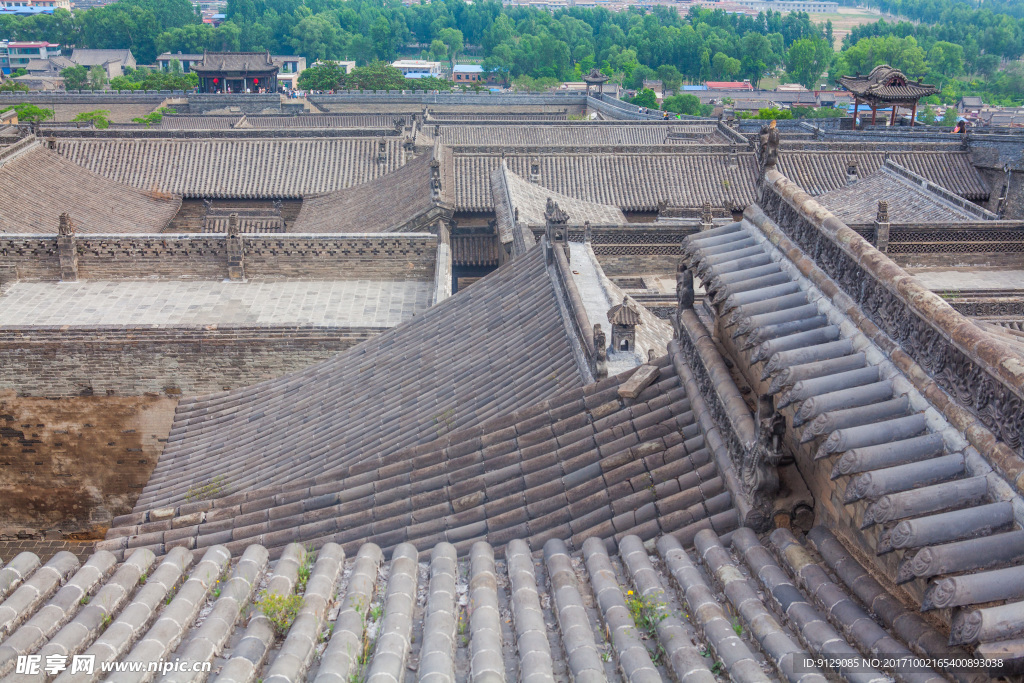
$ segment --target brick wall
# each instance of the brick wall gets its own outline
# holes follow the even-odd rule
[[[126,397],[81,397],[54,399],[14,397],[13,392],[0,392],[0,530],[8,536],[27,531],[34,534],[55,530],[84,537],[100,538],[113,517],[130,510],[154,468],[170,429],[177,400],[148,396]]]
[[[608,277],[617,277],[653,273],[662,274],[668,276],[673,275],[682,256],[680,247],[658,249],[667,253],[645,254],[604,253],[602,249],[595,244],[594,251],[603,269]]]
[[[7,329],[0,331],[0,391],[15,391],[21,396],[49,397],[102,395],[197,395],[243,386],[305,368],[382,332],[382,328],[325,328],[303,327],[249,328],[220,326],[216,329],[188,328],[61,328]]]
[[[247,279],[398,279],[433,280],[436,255],[436,236],[417,234],[390,234],[342,235],[264,234],[243,236],[246,275]],[[76,237],[78,256],[79,279],[127,279],[150,278],[217,280],[227,277],[226,235],[180,235],[80,235]],[[0,283],[16,279],[35,280],[58,280],[60,276],[55,236],[2,236],[0,240]]]

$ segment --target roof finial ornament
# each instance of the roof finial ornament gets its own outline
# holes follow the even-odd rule
[[[59,217],[58,234],[64,237],[73,236],[75,233],[74,225],[68,213],[66,212],[62,212]]]
[[[239,216],[237,213],[231,213],[228,220],[227,235],[229,237],[238,237],[240,233]]]
[[[566,212],[559,208],[558,204],[550,197],[547,200],[544,216],[546,222],[555,225],[563,225],[568,222],[569,216]]]
[[[889,208],[887,200],[879,200],[878,203],[876,218],[876,222],[881,223],[889,223]]]
[[[702,230],[708,230],[713,228],[713,215],[710,201],[703,201],[700,225]]]

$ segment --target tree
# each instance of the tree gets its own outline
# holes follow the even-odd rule
[[[833,57],[833,51],[831,46],[823,40],[811,39],[802,39],[795,42],[788,51],[786,62],[786,72],[788,76],[808,89],[816,89],[821,76],[830,67]]]
[[[83,112],[76,115],[71,122],[83,122],[92,123],[96,129],[105,129],[109,127],[110,123],[109,117],[110,115],[110,110],[94,110],[96,111]]]
[[[663,64],[657,67],[656,74],[657,78],[662,81],[663,87],[665,91],[677,91],[681,85],[683,80],[683,76],[675,66],[671,64]]]
[[[944,41],[938,41],[929,49],[927,61],[931,70],[946,77],[954,77],[964,73],[964,48],[960,45]]]
[[[878,36],[861,39],[854,45],[841,53],[841,57],[831,74],[833,78],[843,75],[849,75],[857,73],[868,74],[876,65],[887,64],[909,75],[920,75],[926,71],[926,63],[924,51],[913,37],[902,38],[892,35],[883,37]]]
[[[662,109],[664,110],[686,115],[705,116],[709,115],[713,109],[712,105],[702,105],[698,97],[694,95],[685,93],[681,93],[664,99],[662,103]]]
[[[133,122],[145,125],[148,128],[154,125],[158,125],[162,121],[162,117],[166,114],[172,114],[176,113],[176,110],[169,108],[161,107],[154,111],[141,117],[137,117],[133,119]]]
[[[345,34],[336,21],[329,18],[330,15],[321,14],[303,18],[292,30],[290,44],[294,51],[305,56],[309,59],[316,60],[335,59],[341,56],[345,50],[347,42]]]
[[[632,98],[631,103],[637,106],[652,109],[657,109],[657,101],[655,92],[651,89],[645,88],[639,91],[636,96]]]
[[[351,72],[343,77],[342,88],[353,90],[403,90],[408,88],[408,82],[402,72],[386,63],[381,61],[374,61],[366,66],[354,68]]]
[[[779,63],[779,56],[773,51],[771,41],[765,36],[752,30],[743,36],[740,46],[741,58],[741,74],[751,81],[752,85],[757,88],[762,77]]]
[[[82,90],[88,88],[88,80],[89,74],[87,69],[83,66],[79,65],[65,68],[60,71],[60,75],[64,80],[65,90]]]
[[[935,125],[937,118],[934,109],[928,105],[924,105],[918,112],[918,117],[921,123],[928,125]]]
[[[26,84],[10,79],[8,79],[0,83],[0,92],[28,92],[29,88]]]
[[[463,34],[460,30],[449,27],[441,30],[438,34],[437,38],[447,47],[447,53],[451,67],[454,68],[454,62],[458,54],[464,50]]]
[[[787,110],[781,110],[775,107],[758,110],[757,115],[740,115],[741,118],[750,118],[768,120],[777,120],[792,119],[793,116],[791,112]]]
[[[91,90],[102,90],[107,84],[107,74],[103,67],[99,65],[93,65],[88,72],[88,85]]]
[[[428,57],[433,61],[441,61],[446,59],[448,49],[444,42],[438,39],[434,39],[430,45]]]
[[[956,125],[958,116],[958,113],[955,107],[949,106],[951,107],[947,107],[939,123],[939,125],[947,127],[952,127]]]
[[[7,107],[0,109],[0,113],[14,109],[18,115],[19,122],[37,123],[54,118],[54,110],[42,108],[28,103],[24,103]]]
[[[335,90],[340,88],[344,78],[344,71],[337,62],[329,61],[319,62],[301,72],[298,78],[298,87],[304,90]]]
[[[11,76],[13,78],[17,78],[23,76],[28,75],[27,69],[20,67],[12,71]]]
[[[737,75],[741,69],[741,64],[740,60],[729,57],[721,52],[717,52],[711,62],[713,75],[717,78],[727,80]]]

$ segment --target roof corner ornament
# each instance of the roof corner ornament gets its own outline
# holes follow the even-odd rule
[[[62,237],[71,237],[75,235],[75,227],[68,213],[66,212],[62,212],[59,217],[58,234]]]
[[[755,422],[757,430],[757,439],[744,453],[741,475],[743,485],[750,497],[754,510],[753,514],[761,518],[754,524],[766,527],[770,525],[773,506],[779,490],[778,467],[783,457],[782,446],[782,439],[785,432],[785,418],[775,409],[773,396],[759,396]]]
[[[593,365],[593,372],[595,380],[599,380],[607,378],[608,374],[607,359],[607,343],[606,336],[600,324],[595,324],[593,331],[594,346]]]
[[[561,210],[553,199],[550,196],[547,200],[544,216],[545,224],[546,245],[545,246],[547,263],[550,265],[554,260],[554,248],[556,237],[556,226],[561,226],[563,246],[563,252],[568,260],[569,256],[568,239],[568,229],[567,224],[569,216],[565,211]]]
[[[889,208],[887,200],[879,200],[878,203],[876,218],[876,222],[881,223],[889,223]]]
[[[713,215],[710,201],[703,201],[702,210],[700,221],[700,230],[709,230],[713,228]]]
[[[56,242],[61,281],[78,281],[78,252],[74,225],[68,213],[63,211],[59,216],[58,235]]]
[[[563,225],[568,222],[569,216],[565,211],[561,209],[555,201],[550,196],[547,200],[544,216],[546,223],[552,225]]]
[[[687,267],[684,260],[681,259],[677,267],[676,278],[677,285],[676,289],[677,303],[677,310],[673,320],[674,337],[678,339],[681,337],[683,325],[681,318],[683,311],[692,309],[695,301],[694,278],[692,271]]]
[[[378,152],[377,161],[380,163],[385,163],[387,160],[387,146],[386,142],[382,137],[378,141]]]
[[[775,119],[769,123],[762,127],[759,133],[759,139],[758,158],[760,169],[764,172],[770,169],[775,169],[778,159],[780,139],[780,135]]]
[[[890,227],[889,206],[887,200],[879,200],[878,205],[877,212],[874,226],[875,230],[875,245],[877,249],[884,253],[888,252],[888,246],[890,238]]]
[[[432,196],[435,200],[440,198],[442,187],[440,169],[440,163],[436,157],[430,161],[431,177],[430,184]]]
[[[229,237],[236,238],[240,235],[239,217],[237,213],[231,213],[228,220],[227,235]]]

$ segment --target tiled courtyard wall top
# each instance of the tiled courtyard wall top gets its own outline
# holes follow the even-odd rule
[[[245,234],[243,238],[246,277],[250,279],[398,279],[431,280],[435,266],[436,236],[428,233],[323,235],[289,234]],[[76,237],[79,279],[222,279],[227,277],[227,235],[160,235],[93,235]],[[0,236],[0,280],[60,280],[57,236]]]
[[[516,105],[585,105],[587,98],[585,94],[576,92],[552,93],[521,93],[513,94],[484,92],[478,93],[433,92],[403,90],[405,91],[348,91],[325,94],[312,95],[308,97],[309,101],[316,103],[354,103],[384,101],[391,103],[406,102],[421,103],[425,105],[436,104],[446,104],[469,105],[476,104],[493,106]]]

